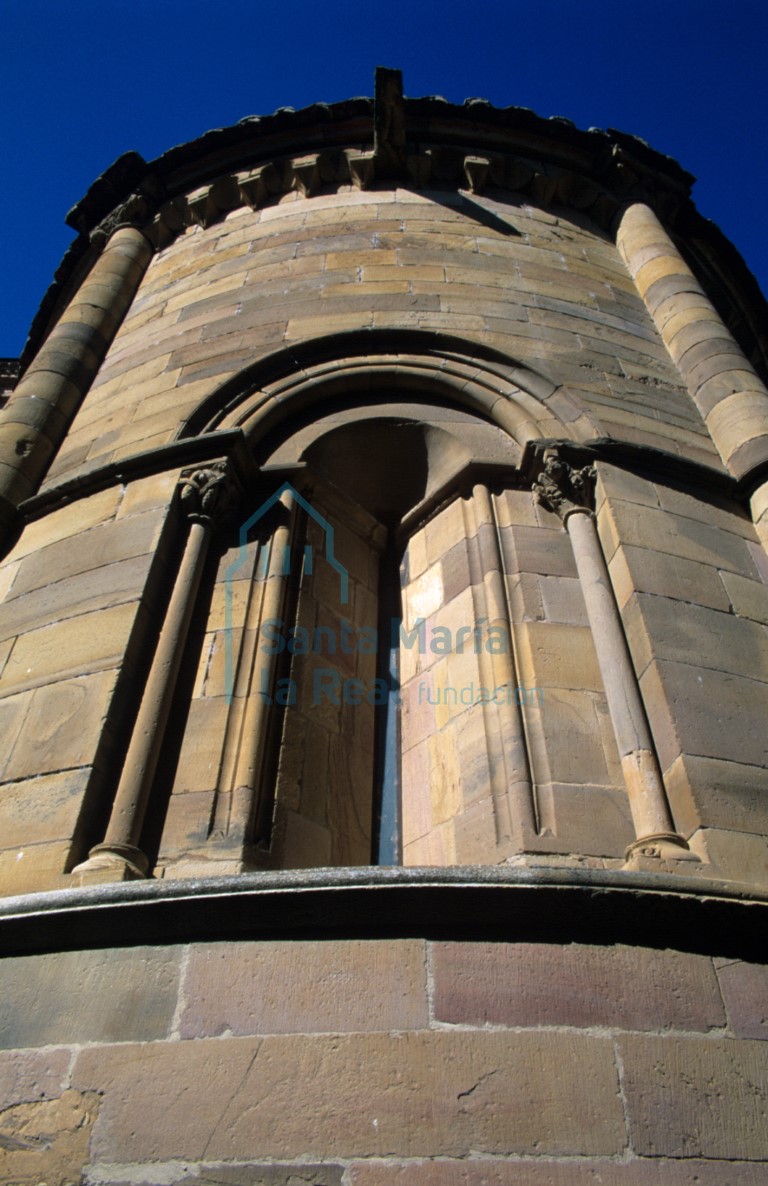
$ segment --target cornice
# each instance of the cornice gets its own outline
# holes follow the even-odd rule
[[[584,212],[607,231],[625,204],[640,200],[651,205],[668,228],[692,244],[690,252],[712,278],[747,353],[765,369],[768,353],[764,329],[768,305],[739,254],[712,223],[700,216],[690,196],[694,178],[673,159],[656,151],[639,138],[613,129],[583,131],[563,117],[542,118],[523,106],[493,107],[487,100],[472,98],[459,105],[437,96],[404,99],[399,71],[377,70],[375,99],[356,98],[333,104],[318,103],[297,111],[284,107],[267,116],[252,116],[176,147],[148,163],[135,151],[124,154],[100,176],[67,215],[67,223],[79,232],[37,314],[20,362],[26,367],[54,322],[57,307],[103,244],[104,233],[120,222],[121,211],[129,210],[158,250],[191,225],[209,226],[243,205],[258,210],[293,190],[306,197],[351,185],[362,188],[388,188],[397,183],[413,189],[514,192],[541,206],[560,206]],[[381,128],[398,128],[399,141],[395,150]]]

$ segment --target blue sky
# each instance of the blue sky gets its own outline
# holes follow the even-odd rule
[[[375,64],[403,68],[406,95],[441,94],[453,103],[477,95],[498,105],[530,106],[542,116],[565,115],[581,127],[614,127],[643,137],[656,149],[669,154],[700,179],[693,192],[699,208],[736,243],[764,289],[768,291],[768,245],[764,193],[768,174],[766,116],[768,9],[763,0],[515,0],[467,3],[454,0],[389,0],[380,4],[334,0],[268,0],[0,0],[4,47],[0,84],[3,178],[0,195],[0,357],[19,354],[32,318],[73,233],[63,224],[66,213],[99,173],[123,152],[134,148],[148,159],[207,130],[274,109],[371,94]]]

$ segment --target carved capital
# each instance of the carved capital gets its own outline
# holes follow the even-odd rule
[[[565,522],[570,514],[577,512],[592,514],[593,491],[596,474],[592,465],[576,469],[553,452],[546,458],[544,467],[532,487],[535,500],[557,514]]]
[[[139,192],[134,192],[121,205],[117,207],[98,224],[90,234],[91,243],[100,248],[104,246],[114,232],[123,227],[131,227],[142,230],[154,216],[156,209],[156,203],[146,194]]]
[[[228,461],[215,461],[198,467],[192,467],[182,471],[179,483],[179,501],[182,512],[190,522],[196,522],[208,525],[215,521],[221,521],[234,511],[239,501],[239,487],[231,471]]]

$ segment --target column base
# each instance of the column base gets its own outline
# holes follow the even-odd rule
[[[87,860],[71,870],[71,877],[76,885],[101,884],[146,879],[148,872],[148,859],[142,851],[134,846],[101,844],[91,849]]]
[[[684,838],[674,833],[658,833],[639,838],[627,847],[624,868],[637,870],[641,868],[652,869],[660,863],[700,862],[700,857],[693,852]]]

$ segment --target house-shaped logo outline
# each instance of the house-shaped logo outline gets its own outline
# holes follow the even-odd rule
[[[246,562],[248,537],[250,531],[286,493],[313,519],[320,525],[324,532],[326,541],[325,559],[339,575],[340,585],[340,605],[347,605],[349,601],[349,574],[347,569],[335,556],[335,532],[333,527],[323,515],[306,500],[304,496],[287,480],[239,527],[239,548],[237,557],[226,570],[224,576],[225,598],[225,698],[227,703],[232,703],[234,683],[232,643],[233,637],[232,608],[233,595],[232,582],[235,575]]]

